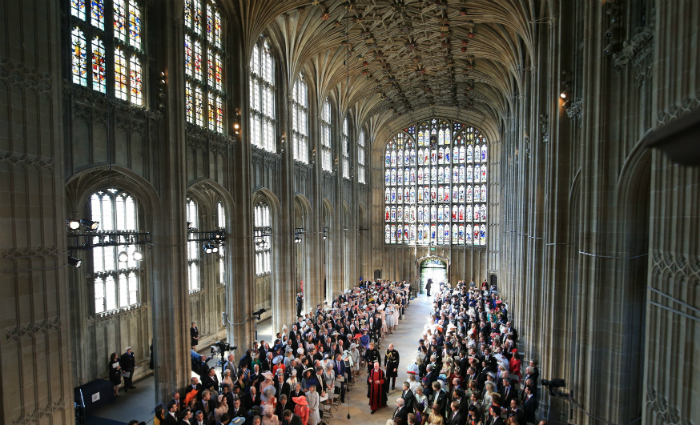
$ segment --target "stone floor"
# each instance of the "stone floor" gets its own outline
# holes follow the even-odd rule
[[[399,324],[397,330],[383,341],[381,346],[382,358],[389,343],[393,343],[401,358],[396,390],[390,391],[387,406],[371,416],[366,393],[366,373],[359,377],[359,381],[346,397],[346,403],[337,410],[333,410],[334,418],[324,418],[327,425],[358,423],[384,425],[387,419],[391,417],[396,407],[396,400],[401,392],[400,383],[406,380],[406,367],[413,362],[418,344],[432,304],[423,293],[412,301],[403,319]],[[153,418],[152,414],[155,395],[154,378],[151,376],[136,383],[137,389],[121,394],[116,402],[97,411],[87,418],[86,425],[125,425],[132,419],[148,422]],[[271,320],[261,322],[258,326],[258,337],[269,337]],[[210,361],[211,367],[217,363],[215,359]],[[351,418],[347,419],[349,413]]]

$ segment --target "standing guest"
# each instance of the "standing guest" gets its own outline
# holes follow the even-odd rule
[[[224,377],[222,380],[222,386],[224,385],[228,386],[229,390],[233,388],[233,381],[231,377],[231,371],[226,369],[224,371]]]
[[[489,409],[489,419],[486,421],[485,425],[504,425],[503,419],[500,416],[501,411],[500,407],[492,405]]]
[[[445,421],[444,420],[444,416],[443,418],[441,408],[438,404],[434,404],[431,409],[431,413],[428,417],[428,425],[444,425]]]
[[[208,376],[203,379],[202,387],[205,389],[213,389],[213,391],[219,391],[219,385],[218,378],[216,375],[216,371],[213,367],[208,370]]]
[[[425,288],[427,292],[427,297],[429,297],[431,296],[430,291],[431,293],[432,283],[432,279],[428,279],[427,283],[425,287]]]
[[[194,320],[191,324],[190,333],[192,350],[196,350],[195,349],[198,344],[199,332],[195,322]]]
[[[301,317],[302,308],[303,304],[303,298],[302,293],[298,293],[296,299],[297,317]]]
[[[128,392],[128,389],[135,389],[136,387],[132,385],[133,374],[135,367],[135,357],[130,346],[127,347],[125,352],[120,358],[120,366],[123,373],[124,379],[124,384],[125,392]]]
[[[394,349],[394,344],[389,344],[388,348],[385,354],[385,359],[386,375],[390,382],[391,391],[395,389],[396,379],[398,375],[398,370],[400,358],[398,351]]]
[[[167,425],[176,425],[178,424],[177,415],[177,406],[175,402],[171,401],[168,405],[168,412],[164,419],[163,423]]]
[[[247,412],[246,407],[242,405],[242,401],[239,397],[235,397],[233,403],[232,408],[230,405],[228,415],[233,419],[240,417],[245,418]]]
[[[165,425],[165,419],[166,411],[163,405],[159,404],[160,405],[157,405],[155,409],[154,420],[154,425]]]
[[[294,398],[293,402],[295,403],[295,415],[299,417],[302,425],[308,425],[309,411],[307,399],[305,396]]]
[[[212,400],[212,396],[209,390],[205,390],[201,392],[201,399],[196,406],[196,410],[201,410],[207,418],[211,419],[210,417],[213,412],[215,408],[214,404],[214,400]],[[228,404],[228,398],[227,401]]]
[[[381,356],[379,350],[376,349],[374,342],[369,342],[369,349],[365,353],[365,359],[367,363],[368,373],[372,371],[374,363],[377,362],[381,362]]]
[[[274,414],[274,408],[271,406],[266,406],[264,413],[264,415],[262,418],[262,425],[279,425],[279,423],[278,416]]]
[[[406,406],[409,411],[413,411],[414,401],[415,400],[413,392],[410,389],[410,383],[408,382],[404,382],[402,386],[403,386],[403,389],[401,397],[404,401]]]
[[[320,398],[315,385],[310,385],[307,392],[305,396],[308,404],[308,425],[316,425],[321,422],[320,413]]]
[[[384,372],[380,368],[380,364],[376,361],[372,370],[368,375],[368,393],[369,403],[371,410],[371,414],[373,414],[380,408],[386,405],[386,394],[385,387],[388,386],[386,381]]]
[[[209,423],[204,417],[204,413],[201,411],[196,411],[193,418],[190,421],[190,425],[209,425]]]
[[[180,421],[180,425],[191,425],[190,421],[193,415],[192,416],[192,411],[189,409],[185,409],[182,414],[181,417]]]
[[[227,403],[227,399],[222,395],[219,395],[217,404],[214,410],[214,414],[216,421],[217,421],[221,422],[221,418],[223,415],[228,413],[229,407]]]
[[[119,397],[119,386],[121,383],[121,369],[118,358],[118,357],[116,352],[111,354],[110,361],[108,366],[109,370],[109,378],[112,383],[115,397]]]

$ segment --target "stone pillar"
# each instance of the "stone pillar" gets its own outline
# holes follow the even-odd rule
[[[70,424],[74,423],[73,386],[69,340],[70,324],[67,279],[66,228],[64,212],[64,156],[61,119],[63,85],[61,11],[59,2],[44,2],[3,0],[0,4],[0,30],[4,36],[0,49],[0,160],[0,212],[3,230],[0,236],[0,285],[3,305],[0,317],[0,359],[0,391],[4,406],[0,408],[0,423],[15,424],[37,421],[55,424]]]
[[[156,402],[166,402],[171,399],[173,391],[183,388],[189,381],[191,360],[188,327],[190,314],[186,262],[186,246],[187,234],[185,209],[186,205],[185,139],[184,104],[184,32],[182,19],[183,1],[155,4],[149,11],[151,33],[157,40],[153,45],[163,46],[151,54],[156,58],[153,75],[165,72],[166,94],[164,119],[160,121],[159,140],[168,141],[160,145],[155,155],[160,159],[157,171],[161,198],[161,216],[155,222],[154,240],[153,303],[153,354],[155,358]]]

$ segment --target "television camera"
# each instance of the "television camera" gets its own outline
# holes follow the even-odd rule
[[[561,391],[557,391],[557,388],[562,388],[566,386],[565,380],[560,378],[556,378],[551,380],[541,380],[542,385],[548,388],[550,396],[554,397],[559,396],[567,398],[572,396],[569,394]]]

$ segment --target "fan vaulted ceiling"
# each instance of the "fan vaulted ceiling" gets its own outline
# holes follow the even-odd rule
[[[321,97],[330,96],[335,99],[342,110],[348,110],[361,122],[366,122],[375,129],[406,115],[418,115],[426,110],[451,108],[453,116],[470,116],[497,127],[509,108],[508,104],[518,92],[524,63],[529,63],[536,16],[544,14],[535,7],[545,7],[537,0],[335,0],[321,1],[241,0],[236,7],[246,39],[246,48],[249,52],[260,33],[266,33],[279,52],[285,72],[292,81],[302,70]]]

